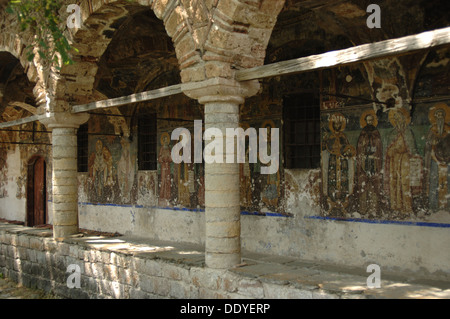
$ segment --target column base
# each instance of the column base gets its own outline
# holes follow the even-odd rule
[[[239,264],[241,264],[241,254],[239,253],[228,254],[218,253],[212,253],[206,252],[205,255],[205,262],[207,267],[217,269],[227,269],[232,268]]]
[[[55,225],[53,227],[53,236],[55,239],[60,238],[65,238],[79,233],[79,229],[77,225],[72,225],[66,226],[60,225],[62,226]]]

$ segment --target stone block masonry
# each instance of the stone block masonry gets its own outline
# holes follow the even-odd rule
[[[396,282],[383,280],[381,289],[370,289],[366,287],[366,274],[351,274],[323,268],[316,264],[301,262],[292,258],[276,258],[277,262],[273,262],[274,257],[260,256],[253,254],[244,257],[243,264],[231,269],[214,269],[205,267],[205,255],[203,247],[190,244],[178,244],[122,236],[114,237],[88,236],[67,238],[63,240],[55,240],[50,230],[33,228],[4,223],[0,223],[0,273],[26,287],[41,289],[59,297],[77,299],[139,299],[143,298],[194,299],[272,299],[277,298],[288,299],[349,298],[450,298],[450,289],[433,287],[410,283],[400,285]],[[80,270],[79,288],[68,288],[67,280],[71,274],[67,272],[68,265],[78,265]]]

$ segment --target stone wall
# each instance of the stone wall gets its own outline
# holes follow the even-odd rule
[[[175,244],[167,242],[131,237],[85,232],[83,237],[78,236],[60,241],[53,239],[51,230],[25,227],[12,224],[0,223],[0,273],[26,287],[40,289],[60,297],[72,299],[256,299],[348,299],[383,298],[397,299],[412,298],[450,298],[448,282],[426,280],[422,277],[410,274],[401,275],[388,272],[381,268],[381,286],[376,289],[368,287],[367,263],[362,267],[340,267],[330,264],[314,263],[290,257],[284,257],[246,252],[242,264],[228,270],[205,268],[205,256],[202,246],[190,244]],[[79,266],[79,287],[76,280],[72,280],[73,288],[69,288],[67,282],[74,278],[74,273],[67,272],[70,264]],[[179,311],[176,307],[168,311]],[[271,310],[276,311],[272,303]]]
[[[74,238],[63,241],[55,241],[48,230],[36,229],[0,223],[0,272],[9,278],[27,287],[41,289],[63,297],[76,299],[97,298],[127,298],[138,299],[143,298],[200,299],[233,298],[339,298],[339,294],[323,291],[313,287],[306,288],[283,284],[279,285],[269,280],[265,282],[255,277],[243,276],[228,270],[217,270],[204,268],[204,254],[185,247],[183,251],[169,251],[174,247],[139,244],[131,244],[120,237],[92,237]],[[80,288],[68,288],[67,280],[71,274],[66,271],[71,264],[79,265],[81,272]],[[161,255],[157,254],[168,250],[169,254]]]

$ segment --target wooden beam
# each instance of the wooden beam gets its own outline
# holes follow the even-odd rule
[[[276,76],[293,74],[361,62],[372,59],[383,58],[395,55],[407,54],[419,50],[450,44],[450,27],[447,27],[414,35],[367,44],[362,45],[342,50],[332,51],[317,55],[275,63],[254,68],[236,71],[236,81],[245,81],[259,79]],[[127,96],[94,102],[82,105],[77,105],[72,107],[72,113],[77,113],[141,102],[169,96],[182,93],[181,84],[177,84],[163,88],[134,94]],[[41,120],[49,115],[34,115],[29,117],[7,122],[0,123],[0,128],[5,128]]]
[[[72,113],[78,113],[107,108],[114,107],[135,103],[147,101],[164,97],[182,93],[181,88],[181,84],[174,85],[158,89],[134,94],[126,96],[105,100],[93,102],[88,104],[80,105],[76,105],[72,107]]]
[[[450,27],[439,29],[405,37],[366,44],[341,50],[327,52],[322,54],[284,61],[252,68],[236,71],[236,81],[245,81],[277,76],[294,74],[304,72],[339,66],[346,65],[363,61],[410,53],[419,50],[442,45],[450,44]]]
[[[46,118],[50,116],[46,114],[42,114],[40,115],[34,115],[16,120],[5,122],[0,123],[0,128],[5,128],[28,123],[41,120]]]

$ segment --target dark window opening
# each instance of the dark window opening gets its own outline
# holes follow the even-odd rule
[[[77,137],[77,162],[78,172],[88,172],[88,125],[87,123],[82,125],[78,128]]]
[[[141,115],[138,120],[138,170],[157,170],[157,121],[156,114],[151,115]]]
[[[283,109],[284,134],[285,168],[300,168],[311,169],[320,167],[320,102],[318,94],[310,93],[303,93],[285,97]]]

